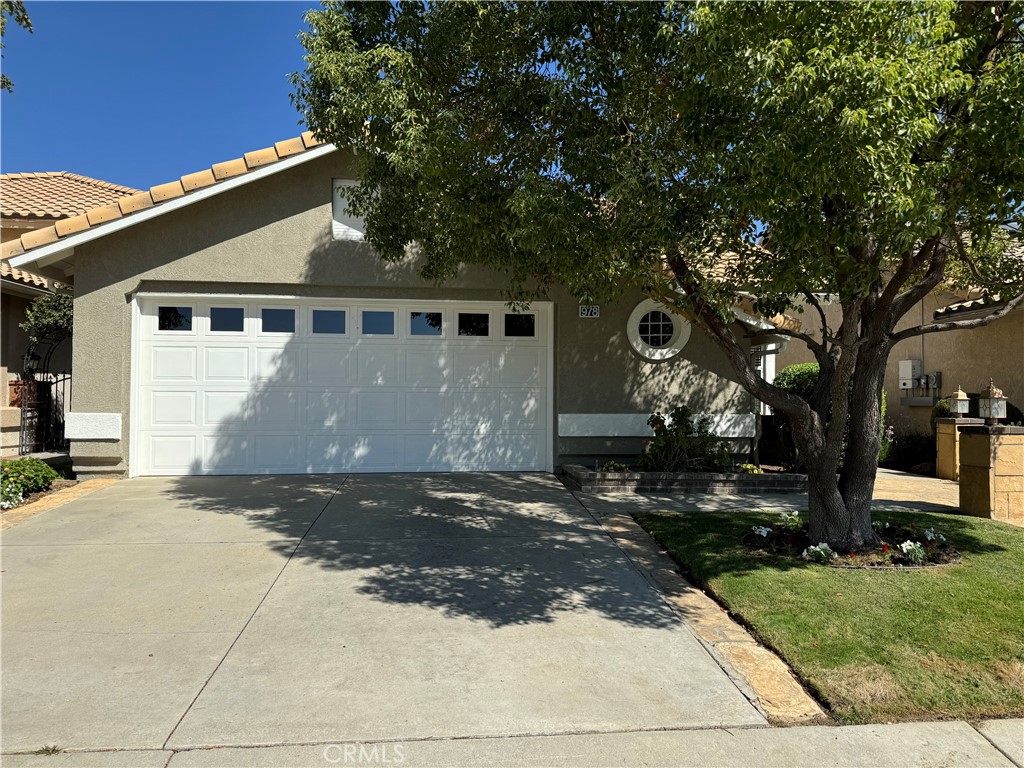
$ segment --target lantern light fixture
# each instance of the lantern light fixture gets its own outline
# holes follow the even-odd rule
[[[979,416],[985,419],[987,425],[996,425],[999,420],[1006,418],[1006,409],[1007,399],[999,388],[996,388],[991,378],[988,387],[982,391],[979,401]]]

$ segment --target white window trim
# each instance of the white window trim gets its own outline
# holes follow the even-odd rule
[[[301,329],[300,314],[298,307],[293,305],[270,305],[260,304],[256,313],[257,332],[257,336],[264,337],[280,338],[298,335]],[[262,314],[265,309],[278,310],[291,310],[293,313],[294,324],[292,332],[284,332],[264,331]]]
[[[493,333],[494,327],[495,313],[489,310],[484,310],[480,311],[469,309],[459,309],[454,313],[453,322],[453,335],[457,338],[465,340],[480,339],[495,339],[502,338]],[[484,335],[461,335],[459,332],[458,322],[460,314],[475,315],[484,314],[488,316],[488,333]]]
[[[251,314],[247,305],[243,304],[232,304],[226,302],[222,303],[211,303],[203,307],[203,320],[206,325],[204,330],[207,334],[219,337],[231,337],[240,338],[249,336],[251,318]],[[212,310],[215,309],[241,309],[243,314],[243,322],[241,331],[224,331],[214,330],[212,326]]]
[[[401,328],[399,320],[399,308],[396,306],[378,307],[368,306],[361,306],[357,308],[358,326],[357,328],[359,337],[373,339],[397,339],[401,336],[400,332]],[[377,333],[368,333],[363,330],[363,316],[365,312],[391,312],[393,319],[393,333],[389,334]]]
[[[658,362],[671,359],[678,355],[689,340],[692,328],[690,323],[680,315],[672,311],[663,304],[651,299],[646,299],[638,304],[631,313],[627,323],[627,337],[633,349],[641,356],[650,361]],[[661,311],[670,317],[673,323],[674,332],[668,345],[661,347],[653,347],[642,340],[639,333],[639,325],[642,318],[651,311]]]
[[[174,303],[169,302],[165,303],[158,303],[155,308],[153,332],[154,336],[166,336],[177,337],[196,336],[198,333],[198,315],[196,303],[178,302]],[[160,330],[159,325],[159,311],[162,306],[180,308],[188,308],[192,311],[191,322],[191,327],[188,331],[180,330]]]
[[[321,338],[326,339],[347,338],[353,336],[352,331],[353,313],[349,307],[345,306],[324,306],[318,305],[308,307],[307,328],[307,336],[313,339]],[[314,333],[313,316],[314,311],[344,312],[345,316],[345,333]]]
[[[501,313],[499,321],[500,323],[501,340],[509,340],[534,339],[538,338],[538,320],[536,312],[531,311],[517,312],[506,311]],[[530,315],[534,317],[534,334],[527,336],[508,336],[505,332],[505,319],[507,315]]]
[[[424,309],[414,305],[408,305],[401,308],[401,312],[404,319],[403,331],[407,340],[415,342],[423,340],[431,341],[435,341],[439,339],[448,339],[450,328],[448,313],[443,310],[435,308],[430,308]],[[412,334],[412,325],[411,314],[416,312],[425,313],[441,313],[441,333],[437,335]]]
[[[354,180],[337,178],[332,180],[332,240],[339,241],[361,242],[365,240],[365,225],[362,219],[347,212],[347,204],[340,194],[342,188],[358,186],[358,181]]]

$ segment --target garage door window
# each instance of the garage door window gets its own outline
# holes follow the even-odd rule
[[[346,312],[343,310],[328,310],[314,309],[312,312],[312,333],[318,335],[323,334],[338,335],[342,335],[346,334]]]
[[[438,337],[442,335],[442,312],[410,312],[410,335],[415,336]]]
[[[192,332],[192,324],[193,308],[186,306],[160,306],[158,309],[158,330],[170,332]]]
[[[210,331],[218,333],[240,333],[244,331],[244,317],[245,313],[243,307],[211,307],[210,312]]]
[[[366,310],[362,312],[362,334],[370,336],[395,336],[395,313],[391,311],[376,311]]]
[[[535,337],[535,314],[506,313],[504,317],[504,333],[505,337]]]
[[[291,334],[295,332],[295,310],[290,308],[262,308],[261,313],[261,329],[263,333],[284,334]]]
[[[489,314],[483,313],[464,313],[460,312],[458,315],[458,335],[465,337],[485,337],[489,336]]]

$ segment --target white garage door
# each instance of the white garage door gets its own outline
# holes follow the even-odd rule
[[[413,471],[551,470],[550,351],[550,305],[544,304],[518,314],[499,303],[360,300],[291,300],[248,298],[142,298],[138,300],[134,382],[132,473],[147,475]]]

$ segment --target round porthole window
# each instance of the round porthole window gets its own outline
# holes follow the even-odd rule
[[[672,312],[663,305],[653,300],[648,299],[640,303],[632,312],[627,325],[627,337],[635,351],[646,359],[654,361],[666,360],[676,356],[689,340],[691,329],[690,323],[682,317]]]

